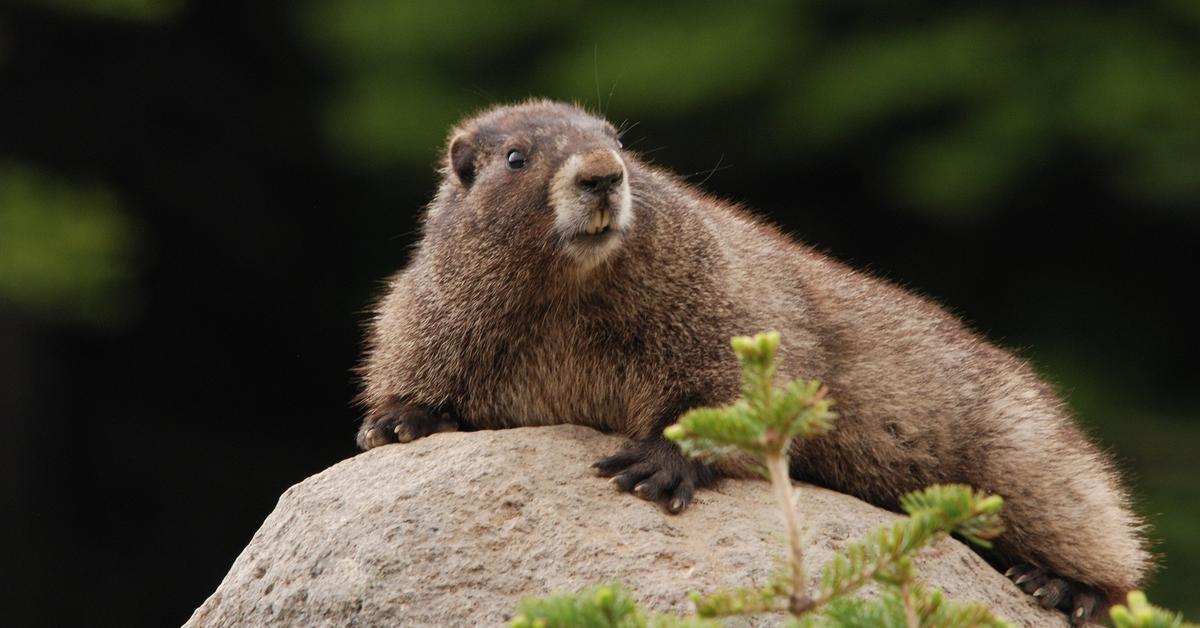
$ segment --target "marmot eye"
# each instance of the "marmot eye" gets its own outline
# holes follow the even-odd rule
[[[507,155],[507,162],[509,169],[516,170],[523,168],[526,164],[526,156],[520,150],[510,150]]]

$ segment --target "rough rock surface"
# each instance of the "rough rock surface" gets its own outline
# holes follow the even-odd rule
[[[576,425],[434,435],[411,443],[377,448],[335,465],[287,490],[217,589],[192,615],[187,626],[274,625],[292,626],[457,625],[499,625],[511,616],[520,598],[614,581],[625,583],[651,609],[683,613],[690,610],[686,592],[765,582],[777,559],[783,556],[781,525],[766,482],[726,480],[714,490],[701,491],[686,514],[672,516],[615,488],[589,471],[592,459],[618,450],[623,440]],[[1038,608],[1029,598],[957,540],[944,540],[916,561],[919,575],[955,599],[984,602],[1018,626],[1066,625],[1062,615]],[[841,494],[806,485],[797,485],[797,505],[806,527],[807,561],[813,579],[833,550],[897,516]]]

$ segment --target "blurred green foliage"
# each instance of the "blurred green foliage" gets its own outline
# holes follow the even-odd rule
[[[715,621],[696,618],[679,618],[666,614],[647,613],[639,607],[633,594],[618,584],[596,586],[575,594],[561,594],[540,598],[522,600],[516,615],[508,625],[512,628],[719,628],[723,625]]]
[[[122,211],[119,199],[106,187],[69,182],[32,167],[9,163],[0,165],[0,303],[36,311],[51,318],[67,319],[98,325],[118,323],[126,319],[130,313],[133,276],[134,227]]]
[[[1195,2],[1164,0],[1134,9],[1121,5],[975,5],[961,8],[869,2],[755,3],[613,4],[603,7],[547,2],[504,4],[481,2],[394,3],[381,0],[308,3],[300,27],[342,79],[328,102],[326,132],[334,144],[359,164],[381,169],[430,164],[449,124],[480,103],[535,95],[584,100],[602,111],[617,97],[623,117],[664,116],[740,99],[771,103],[769,113],[732,121],[749,141],[805,154],[856,141],[912,119],[936,117],[935,129],[900,137],[884,148],[892,175],[888,192],[917,211],[950,220],[968,219],[995,208],[1046,161],[1064,152],[1081,151],[1101,161],[1116,192],[1130,200],[1163,208],[1194,208],[1200,196],[1200,51],[1194,43],[1200,18]],[[463,75],[476,76],[485,74],[479,85],[463,86]]]
[[[1128,595],[1126,604],[1120,604],[1113,607],[1111,611],[1111,617],[1116,628],[1195,628],[1195,624],[1184,621],[1182,615],[1150,604],[1143,593],[1135,591]]]

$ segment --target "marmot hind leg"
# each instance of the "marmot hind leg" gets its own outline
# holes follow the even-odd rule
[[[1129,506],[1130,499],[1111,463],[1075,426],[1065,420],[1039,421],[1018,418],[1008,423],[1019,428],[1005,444],[991,443],[993,450],[979,456],[975,474],[962,480],[1004,497],[1003,517],[1005,530],[995,541],[994,553],[1004,559],[1001,566],[1023,591],[1035,596],[1043,607],[1063,609],[1075,624],[1102,620],[1106,607],[1142,585],[1154,562],[1144,539],[1144,523]]]
[[[364,418],[356,439],[360,448],[365,450],[395,442],[404,443],[438,432],[457,431],[460,427],[459,421],[450,413],[416,405],[395,401],[369,412]]]
[[[1075,626],[1089,623],[1093,617],[1099,617],[1108,606],[1105,594],[1098,589],[1070,579],[1057,576],[1043,569],[1030,564],[1020,564],[1010,568],[1004,573],[1022,590],[1034,596],[1044,608],[1056,608],[1067,613]]]

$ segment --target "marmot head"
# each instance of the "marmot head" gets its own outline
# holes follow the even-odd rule
[[[463,122],[452,131],[445,154],[443,186],[430,210],[430,219],[438,219],[437,213],[450,212],[455,215],[444,217],[457,223],[458,233],[503,246],[531,248],[548,251],[579,270],[588,271],[612,255],[634,224],[627,162],[615,127],[575,106],[545,101],[530,101],[522,104],[492,108]]]

